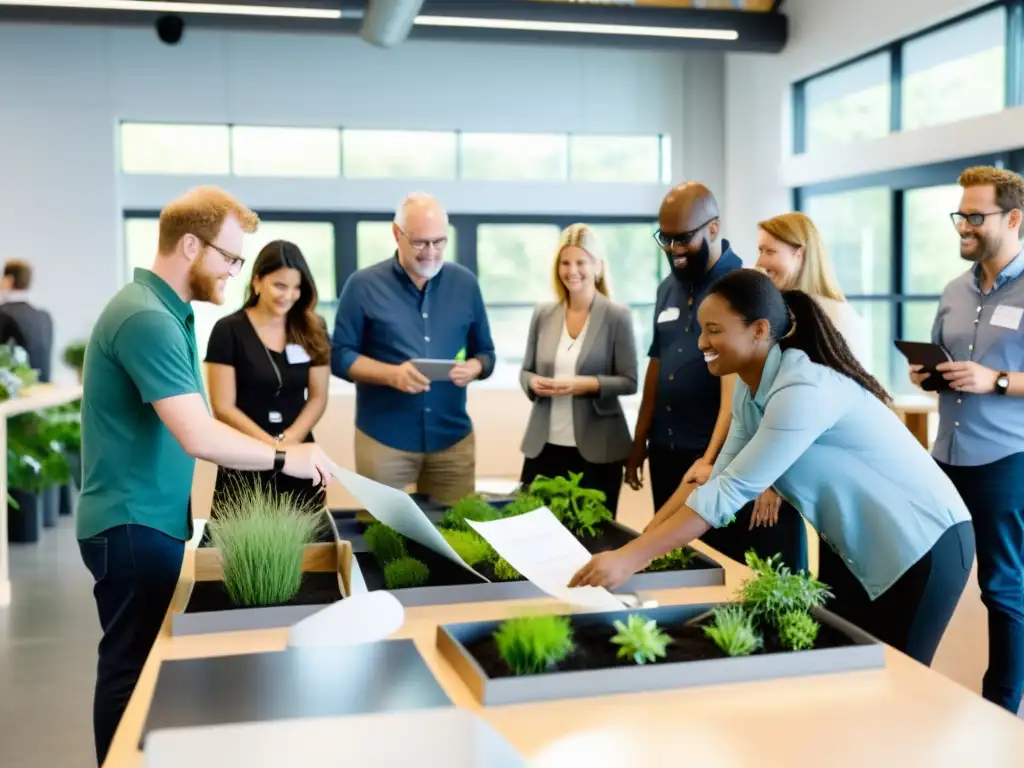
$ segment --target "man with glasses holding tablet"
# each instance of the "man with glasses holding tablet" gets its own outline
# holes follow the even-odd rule
[[[939,391],[939,428],[932,454],[953,482],[970,511],[975,529],[979,584],[988,613],[989,665],[981,689],[985,698],[1017,714],[1024,689],[1024,400],[1024,301],[1024,261],[1020,241],[1024,201],[1024,178],[1014,172],[988,167],[966,169],[958,181],[963,190],[959,210],[950,215],[960,237],[960,256],[972,266],[945,287],[933,326],[932,342],[946,349],[953,361],[939,363],[931,373],[911,364],[909,377],[916,386]]]
[[[448,214],[432,196],[413,193],[401,203],[391,228],[397,245],[395,256],[358,271],[347,280],[340,297],[333,339],[331,368],[334,375],[356,383],[356,419],[355,458],[357,473],[399,489],[415,484],[418,491],[448,505],[475,490],[475,444],[472,424],[467,411],[466,388],[470,382],[490,376],[495,363],[494,347],[479,285],[473,273],[461,265],[444,261],[448,226]]]
[[[656,512],[661,509],[683,481],[705,483],[727,435],[731,416],[731,398],[734,376],[720,379],[710,373],[697,343],[701,332],[696,313],[709,287],[716,279],[742,266],[742,261],[731,249],[728,241],[722,238],[718,205],[709,188],[693,181],[672,189],[662,202],[655,239],[668,260],[671,272],[659,285],[655,309],[653,339],[648,353],[650,360],[645,379],[642,401],[634,434],[634,448],[627,462],[626,481],[633,489],[641,488],[643,459],[649,459],[651,487]]]

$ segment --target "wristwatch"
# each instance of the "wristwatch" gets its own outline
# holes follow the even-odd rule
[[[275,452],[274,464],[273,469],[275,472],[279,472],[283,470],[286,460],[286,452],[278,448]]]
[[[1005,395],[1008,393],[1009,383],[1009,374],[1006,372],[998,372],[995,384],[995,393],[999,395]]]

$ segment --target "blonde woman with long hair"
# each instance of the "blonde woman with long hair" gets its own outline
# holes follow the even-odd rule
[[[522,444],[525,459],[520,482],[527,485],[537,476],[563,476],[570,472],[582,472],[581,486],[603,490],[609,510],[616,512],[627,457],[632,447],[632,439],[619,398],[637,391],[637,357],[630,310],[610,300],[608,268],[598,237],[586,224],[573,224],[564,230],[554,256],[552,272],[556,301],[536,306],[531,321],[521,374],[522,389],[534,403]]]
[[[797,289],[813,297],[841,334],[857,361],[870,371],[870,340],[865,323],[861,317],[848,303],[839,285],[819,231],[811,219],[801,212],[790,212],[773,217],[759,223],[757,268],[767,273],[779,290]]]

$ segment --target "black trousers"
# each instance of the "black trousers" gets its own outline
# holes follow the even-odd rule
[[[1019,710],[1024,689],[1024,454],[1015,454],[990,464],[970,467],[940,464],[959,492],[971,515],[977,540],[978,579],[982,598],[988,614],[989,666],[984,676],[982,691],[984,698],[1016,714]]]
[[[967,521],[952,526],[938,540],[928,552],[885,592],[872,601],[861,584],[838,555],[822,540],[820,550],[819,579],[831,587],[834,597],[825,607],[886,643],[929,667],[973,567],[975,539],[972,523]]]
[[[567,472],[584,473],[579,486],[599,490],[605,493],[607,508],[616,516],[619,498],[624,476],[625,461],[605,463],[593,463],[584,459],[577,448],[546,443],[541,452],[534,458],[525,458],[521,476],[521,484],[528,485],[539,475],[548,477],[567,476]]]
[[[103,635],[98,648],[97,680],[94,695],[94,735],[98,765],[103,764],[119,723],[164,620],[178,581],[184,553],[184,543],[154,529],[138,525],[122,525],[107,530],[97,536],[79,541],[82,558],[95,580],[94,593]]]
[[[795,571],[806,570],[808,565],[806,526],[799,512],[785,501],[781,504],[777,523],[770,527],[749,528],[754,505],[752,501],[739,510],[733,522],[723,528],[712,528],[701,537],[702,541],[724,555],[741,563],[745,562],[745,553],[752,548],[762,559],[778,554],[781,562]],[[686,472],[695,461],[704,455],[704,450],[671,450],[652,446],[649,451],[649,472],[655,511],[659,511],[678,488]]]

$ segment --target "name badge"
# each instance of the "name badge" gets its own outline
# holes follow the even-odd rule
[[[999,305],[995,308],[990,321],[991,325],[1002,327],[1015,331],[1019,329],[1020,323],[1024,314],[1024,309],[1007,305]]]
[[[657,319],[658,324],[678,320],[680,316],[680,310],[676,307],[672,307],[664,310],[660,313]]]
[[[273,424],[278,424],[282,423],[283,419],[281,413],[276,411],[270,411],[268,415],[269,422]]]
[[[311,361],[311,357],[302,346],[292,343],[286,346],[285,353],[288,364],[299,364]]]

